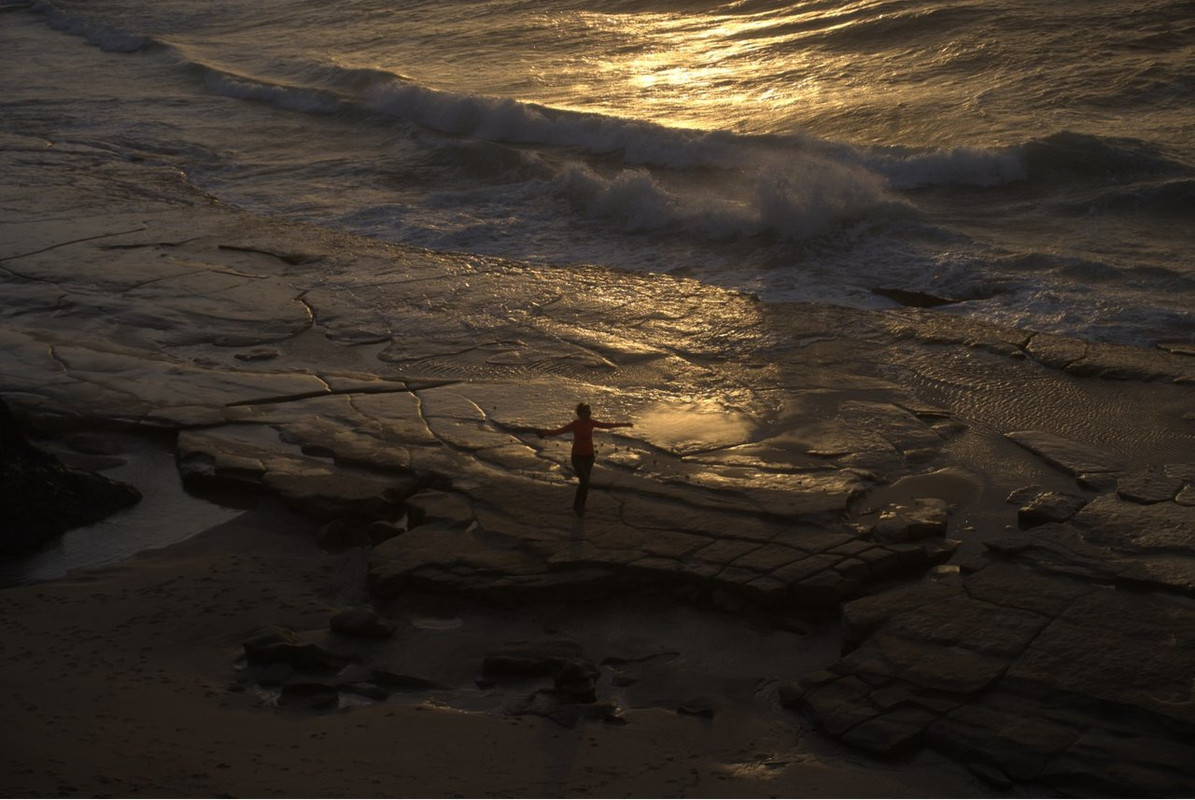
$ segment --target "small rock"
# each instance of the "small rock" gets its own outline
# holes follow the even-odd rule
[[[376,701],[383,701],[389,698],[390,692],[374,683],[366,682],[349,682],[338,684],[336,688],[340,691]]]
[[[421,677],[400,673],[384,668],[377,668],[372,671],[372,678],[377,683],[395,690],[419,690],[444,688],[441,684]]]
[[[1036,497],[1049,491],[1046,487],[1035,484],[1014,489],[1006,498],[1007,503],[1020,506],[1026,504]]]
[[[265,661],[264,654],[273,646],[279,644],[298,644],[298,639],[292,630],[278,626],[270,626],[258,630],[242,643],[246,654],[247,660],[251,662],[260,661]]]
[[[1050,491],[1046,491],[1036,495],[1021,507],[1018,512],[1018,521],[1022,529],[1052,522],[1063,522],[1071,518],[1087,504],[1085,498]]]
[[[622,713],[622,709],[615,703],[611,701],[601,701],[592,703],[585,706],[587,717],[595,720],[615,724],[626,724],[626,720]]]
[[[964,766],[978,778],[988,784],[1000,789],[1005,790],[1012,788],[1013,782],[1005,773],[998,768],[978,762],[968,762]]]
[[[466,527],[472,523],[475,517],[472,505],[467,496],[458,493],[435,490],[424,490],[406,499],[406,507],[415,525],[435,520],[445,522],[452,526]]]
[[[243,643],[247,660],[251,663],[265,664],[280,663],[288,664],[296,669],[323,672],[337,672],[355,659],[351,656],[335,653],[315,644],[300,644],[294,633],[284,628],[275,627],[262,630]]]
[[[580,646],[571,641],[551,641],[547,642],[522,642],[509,645],[501,650],[485,657],[483,661],[483,668],[487,673],[520,677],[533,676],[554,676],[567,664],[582,660],[583,651]]]
[[[677,709],[677,713],[681,715],[698,717],[707,719],[711,719],[716,715],[717,709],[713,701],[707,698],[693,698],[680,705]]]
[[[1097,472],[1093,473],[1082,473],[1077,476],[1077,481],[1082,488],[1092,491],[1103,493],[1114,491],[1116,489],[1118,480],[1116,473],[1106,473]]]
[[[280,357],[281,353],[277,349],[268,347],[257,347],[247,352],[243,352],[235,354],[236,359],[247,362],[270,360]]]
[[[617,672],[611,679],[611,685],[617,688],[625,688],[633,685],[639,682],[639,679],[635,677],[622,672]]]
[[[567,662],[558,669],[554,675],[555,688],[558,695],[566,698],[571,702],[592,703],[596,701],[596,686],[600,673],[596,666],[584,661],[576,660]]]
[[[937,498],[915,498],[910,505],[892,504],[882,511],[874,529],[874,536],[878,542],[904,542],[927,538],[943,537],[947,531],[948,509],[947,501]]]
[[[317,682],[294,682],[283,685],[278,699],[279,705],[302,705],[312,708],[325,708],[337,705],[339,701],[339,694],[335,686]]]
[[[294,670],[289,664],[281,662],[277,662],[268,665],[262,672],[257,682],[259,686],[268,687],[281,686],[293,676]]]
[[[562,701],[554,691],[539,691],[508,709],[508,713],[518,716],[527,715],[541,716],[567,728],[574,728],[582,721],[598,721],[616,724],[626,724],[620,709],[615,703],[608,701],[585,703]]]
[[[364,606],[339,611],[330,620],[330,629],[336,632],[351,636],[382,639],[392,636],[396,628],[394,624],[384,619],[371,608]]]
[[[338,550],[353,547],[369,546],[372,542],[370,533],[360,525],[345,519],[334,519],[321,526],[316,535],[317,543],[325,549]]]
[[[936,715],[921,709],[904,707],[862,722],[848,730],[843,736],[843,740],[854,746],[883,757],[890,757],[910,754],[921,746],[925,728],[937,719]]]
[[[1185,463],[1179,463],[1177,464],[1167,464],[1164,468],[1166,475],[1184,482],[1184,483],[1195,484],[1195,464]]]
[[[1169,476],[1162,469],[1151,468],[1145,471],[1122,476],[1117,483],[1117,494],[1123,499],[1142,504],[1152,504],[1172,500],[1183,487],[1183,480]]]
[[[801,708],[801,702],[810,687],[800,681],[787,681],[780,684],[777,697],[781,706],[795,710]]]
[[[370,523],[366,528],[366,533],[369,539],[370,544],[375,545],[405,533],[405,528],[389,521],[380,520]]]

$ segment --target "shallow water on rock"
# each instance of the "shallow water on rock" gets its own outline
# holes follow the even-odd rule
[[[674,453],[683,454],[739,445],[749,441],[755,425],[751,418],[717,402],[696,400],[692,402],[663,402],[649,408],[639,414],[635,431],[653,445]]]
[[[0,561],[0,585],[27,584],[61,577],[73,570],[101,566],[122,561],[142,551],[161,548],[177,543],[237,516],[244,509],[217,503],[191,495],[184,490],[172,453],[162,443],[131,435],[116,438],[120,451],[119,456],[125,463],[98,470],[108,477],[133,485],[144,494],[142,500],[130,509],[119,512],[96,524],[71,530],[43,549],[24,557]],[[67,462],[77,460],[67,448],[40,443],[44,449],[52,450]]]

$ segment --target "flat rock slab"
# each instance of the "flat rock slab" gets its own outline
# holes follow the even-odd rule
[[[369,583],[374,595],[385,598],[413,588],[458,592],[475,596],[529,599],[586,597],[632,587],[661,586],[696,588],[711,595],[719,590],[761,604],[793,603],[804,608],[826,609],[872,582],[920,572],[950,557],[954,544],[937,540],[882,544],[863,534],[833,533],[785,522],[757,520],[751,526],[735,526],[736,517],[696,513],[684,519],[684,530],[678,529],[672,501],[639,498],[619,516],[591,513],[580,521],[562,507],[555,517],[543,510],[562,503],[558,490],[530,481],[507,480],[495,490],[522,499],[520,504],[506,504],[500,514],[482,508],[468,527],[462,518],[429,515],[422,524],[373,548],[369,563]],[[539,510],[534,514],[519,514],[521,506]]]
[[[1164,468],[1154,468],[1149,470],[1134,473],[1120,477],[1117,484],[1117,493],[1122,499],[1144,504],[1160,503],[1173,500],[1188,482],[1178,475],[1174,475]]]
[[[1054,491],[1022,491],[1011,496],[1009,500],[1019,503],[1018,516],[1019,525],[1025,528],[1052,522],[1064,522],[1070,519],[1086,505],[1087,498]]]
[[[1089,503],[1071,521],[1087,542],[1129,554],[1146,555],[1172,554],[1195,559],[1195,509],[1175,502],[1161,502],[1146,504],[1123,499],[1119,492],[1101,495]]]
[[[1005,434],[1008,438],[1038,455],[1049,463],[1074,475],[1089,473],[1108,473],[1121,471],[1124,467],[1115,456],[1095,446],[1075,441],[1059,435],[1041,431],[1021,431]]]
[[[920,594],[920,602],[896,601],[863,644],[826,672],[813,675],[782,693],[787,703],[807,708],[824,731],[872,753],[897,756],[927,745],[964,762],[977,762],[1007,779],[1117,794],[1143,792],[1157,797],[1189,794],[1195,784],[1188,767],[1195,755],[1195,705],[1190,696],[1190,665],[1195,657],[1195,639],[1174,637],[1173,632],[1195,624],[1195,611],[1169,598],[1114,592],[1063,576],[1047,577],[1014,567],[998,565]],[[1172,730],[1175,738],[1159,740],[1160,751],[1140,746],[1158,730]],[[855,602],[882,609],[884,595]],[[1033,609],[1005,605],[1033,597]]]
[[[851,651],[827,671],[807,676],[781,692],[784,703],[809,710],[822,731],[879,755],[906,754],[926,745],[965,763],[975,763],[992,782],[1037,782],[1069,791],[1158,796],[1189,795],[1195,788],[1189,765],[1195,761],[1195,703],[1189,687],[1195,656],[1195,612],[1186,596],[1195,594],[1195,519],[1190,508],[1171,501],[1143,505],[1111,493],[1095,498],[1067,524],[1050,524],[988,542],[995,559],[981,567],[849,602],[844,607],[844,645]]]

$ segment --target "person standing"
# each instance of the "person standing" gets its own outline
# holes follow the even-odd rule
[[[536,432],[541,438],[559,435],[569,432],[573,433],[571,456],[571,463],[579,482],[575,495],[573,509],[578,516],[583,516],[589,488],[591,474],[595,461],[593,434],[595,428],[609,429],[621,427],[634,427],[632,422],[606,422],[592,419],[590,405],[580,402],[575,409],[576,419],[554,430],[540,430]]]

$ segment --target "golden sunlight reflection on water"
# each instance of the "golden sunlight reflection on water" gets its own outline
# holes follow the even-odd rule
[[[757,424],[749,417],[713,400],[699,400],[688,402],[663,402],[646,409],[636,420],[636,433],[657,447],[679,453],[728,447],[749,442]]]
[[[602,40],[622,40],[622,46],[602,48],[577,73],[573,88],[585,95],[584,110],[594,110],[595,103],[616,114],[635,116],[668,125],[701,128],[727,124],[727,109],[766,108],[778,114],[820,92],[813,69],[802,69],[802,57],[787,49],[781,60],[772,46],[787,36],[768,31],[778,25],[777,16],[735,16],[700,14],[639,14],[631,15],[583,14],[585,27],[598,31]],[[782,82],[746,79],[752,75],[773,76],[782,73],[805,76]],[[742,123],[732,127],[751,127]]]

